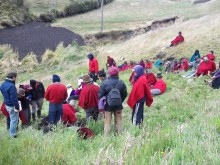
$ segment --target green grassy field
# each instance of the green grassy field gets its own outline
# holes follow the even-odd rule
[[[123,129],[122,134],[118,136],[114,136],[113,124],[110,138],[104,138],[104,120],[94,123],[89,123],[88,127],[93,130],[95,134],[95,138],[90,140],[81,140],[76,133],[76,128],[65,128],[60,124],[56,130],[45,135],[42,131],[38,131],[35,124],[27,129],[19,129],[18,139],[10,139],[6,128],[5,119],[0,113],[0,164],[20,164],[24,165],[35,164],[53,164],[57,165],[64,164],[93,164],[97,165],[102,164],[127,164],[131,165],[166,164],[179,164],[183,165],[206,164],[211,164],[216,165],[220,164],[220,123],[219,98],[220,94],[219,90],[213,90],[203,82],[210,77],[202,77],[192,80],[185,79],[180,76],[185,73],[164,75],[164,79],[167,84],[167,90],[163,95],[155,97],[151,108],[145,107],[144,123],[142,128],[140,129],[131,124],[131,109],[125,104],[123,111]],[[149,21],[153,19],[170,16],[175,12],[184,13],[185,21],[177,23],[168,27],[161,28],[136,37],[126,41],[93,47],[88,46],[80,47],[74,44],[65,48],[60,44],[54,52],[49,50],[43,55],[41,64],[37,63],[34,55],[29,55],[20,62],[16,53],[11,50],[9,46],[0,46],[0,52],[1,60],[0,64],[1,74],[1,79],[3,82],[4,74],[12,69],[19,71],[17,84],[27,82],[31,79],[35,79],[43,82],[46,87],[51,83],[52,74],[56,73],[61,76],[61,81],[65,84],[71,83],[76,89],[77,85],[77,78],[82,75],[87,73],[88,63],[86,56],[89,52],[93,52],[99,60],[100,68],[104,68],[107,55],[113,56],[119,64],[123,62],[119,58],[124,57],[126,61],[133,60],[137,61],[143,58],[155,58],[157,53],[161,51],[166,52],[166,57],[173,56],[178,58],[183,57],[190,57],[196,48],[200,50],[201,55],[207,54],[209,50],[214,50],[216,55],[216,64],[220,59],[219,55],[220,19],[219,10],[218,6],[220,3],[216,0],[209,3],[194,7],[195,13],[193,11],[192,4],[188,1],[167,1],[163,0],[139,1],[121,1],[118,0],[106,6],[106,17],[109,12],[108,20],[112,20],[112,27],[107,30],[125,28],[140,25],[142,21]],[[68,23],[72,29],[74,20],[78,21],[78,32],[82,34],[94,32],[98,31],[98,22],[93,22],[95,14],[100,11],[93,11],[85,14],[60,20],[56,23],[58,23],[66,28]],[[165,48],[181,29],[185,38],[185,43],[173,48]],[[128,93],[131,89],[128,80],[131,71],[120,72],[120,77],[127,85]],[[147,17],[148,14],[144,12],[144,6],[146,10],[155,9],[152,12],[155,17]],[[43,112],[46,116],[48,112],[48,102],[44,101]],[[82,110],[76,115],[81,118],[85,117],[85,112]],[[124,12],[116,12],[117,8],[123,8],[124,5]],[[204,17],[198,18],[209,11],[213,12]],[[86,23],[86,19],[89,21],[91,17],[91,22]],[[154,74],[159,71],[153,69]],[[166,13],[163,6],[167,7]],[[172,14],[169,9],[174,9]],[[136,8],[139,10],[133,14]],[[160,2],[161,8],[157,7]],[[89,27],[94,25],[94,29]],[[132,8],[131,5],[136,7]]]

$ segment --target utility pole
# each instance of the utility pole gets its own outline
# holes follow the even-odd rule
[[[101,32],[103,32],[103,8],[104,0],[101,0]]]

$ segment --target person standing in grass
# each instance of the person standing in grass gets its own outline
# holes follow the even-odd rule
[[[30,80],[30,85],[32,88],[30,91],[32,97],[31,97],[32,113],[32,120],[35,121],[36,113],[37,111],[37,117],[40,118],[41,116],[41,112],[43,104],[44,98],[45,90],[44,86],[42,82],[39,82],[35,80]]]
[[[89,60],[89,75],[93,80],[95,83],[97,81],[99,68],[98,60],[95,58],[94,59],[94,55],[90,53],[90,54],[87,55],[87,56]]]
[[[123,107],[122,104],[125,99],[127,96],[127,89],[125,83],[121,80],[120,80],[118,75],[119,73],[119,71],[117,67],[111,67],[109,70],[109,75],[110,77],[104,81],[102,83],[100,87],[98,96],[100,100],[102,97],[106,97],[106,105],[104,106],[105,116],[105,122],[104,131],[106,136],[109,136],[110,132],[111,124],[112,114],[114,114],[115,126],[115,130],[116,134],[119,134],[121,132],[122,124],[122,111]],[[116,88],[115,94],[111,95],[110,94],[113,88],[114,89]],[[116,98],[115,100],[114,97],[115,96],[116,96]],[[117,98],[118,95],[119,98]]]
[[[98,117],[99,112],[98,107],[98,96],[99,86],[95,85],[93,82],[92,78],[88,75],[84,75],[82,79],[83,79],[83,81],[82,83],[86,85],[82,88],[82,89],[80,93],[79,98],[78,105],[84,109],[86,113],[86,116],[87,122],[91,120],[95,120],[96,121]]]
[[[5,80],[1,86],[1,91],[4,98],[5,106],[6,104],[6,109],[9,114],[10,120],[10,126],[9,131],[10,137],[15,138],[17,137],[17,128],[19,113],[19,106],[17,92],[15,85],[15,82],[17,77],[17,73],[13,72],[10,73],[9,72]]]
[[[144,74],[144,70],[142,66],[138,65],[137,64],[134,68],[135,77],[135,81],[133,85],[132,89],[127,102],[130,107],[133,111],[132,112],[132,122],[134,125],[138,125],[140,126],[143,121],[144,117],[144,104],[145,102],[147,106],[150,107],[153,101],[153,100],[152,96],[150,92],[150,88],[148,84],[148,82]]]
[[[67,90],[66,86],[60,83],[60,77],[58,75],[54,74],[52,78],[53,83],[47,87],[45,94],[45,98],[48,102],[49,100],[49,120],[50,124],[54,124],[56,125],[60,119],[63,112],[63,102],[66,100],[67,96]]]

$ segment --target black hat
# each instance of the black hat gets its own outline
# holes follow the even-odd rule
[[[98,74],[99,77],[106,77],[106,73],[105,73],[104,69],[103,69],[99,71]]]
[[[161,73],[157,73],[157,77],[156,75],[157,78],[162,78],[162,74]]]
[[[7,74],[7,78],[12,79],[13,77],[17,77],[17,73],[13,72],[11,72]]]
[[[58,82],[60,82],[61,81],[59,76],[55,74],[54,74],[52,78],[53,83]]]

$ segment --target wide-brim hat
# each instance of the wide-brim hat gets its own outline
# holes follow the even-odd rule
[[[98,76],[101,77],[106,76],[106,74],[103,68],[102,71],[101,69],[98,73]]]
[[[157,78],[162,78],[163,77],[161,73],[157,73],[156,79]]]
[[[81,78],[83,79],[83,83],[89,83],[93,81],[93,80],[89,75],[85,75]]]

